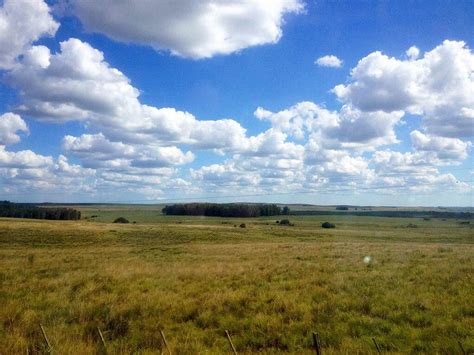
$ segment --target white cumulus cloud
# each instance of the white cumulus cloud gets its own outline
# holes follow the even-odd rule
[[[21,132],[28,133],[28,129],[27,125],[23,119],[18,115],[11,113],[6,113],[0,116],[0,146],[3,145],[3,146],[12,144],[16,143],[20,141],[20,137],[17,132]]]
[[[318,58],[315,62],[318,66],[334,68],[339,68],[343,65],[343,61],[336,56],[334,55],[325,55],[325,56]]]
[[[103,53],[93,48],[88,44],[76,39],[70,39],[60,43],[60,52],[53,54],[45,46],[35,46],[28,51],[23,59],[7,76],[7,82],[19,90],[22,103],[16,110],[44,122],[61,123],[72,121],[81,121],[101,132],[113,141],[132,142],[151,142],[164,144],[189,144],[204,149],[221,149],[228,150],[239,149],[245,140],[245,129],[233,119],[209,120],[199,120],[191,114],[171,108],[159,108],[141,104],[139,100],[139,90],[132,86],[129,79],[120,71],[111,67],[104,59]]]
[[[12,68],[17,57],[25,52],[30,46],[33,43],[43,36],[53,36],[60,25],[51,16],[49,6],[42,0],[3,0],[3,4],[0,8],[0,69],[8,69]]]
[[[464,42],[447,40],[429,52],[424,53],[423,57],[415,59],[416,51],[412,48],[408,51],[411,56],[409,60],[402,60],[388,56],[380,52],[374,52],[363,58],[351,72],[350,83],[346,85],[342,84],[335,87],[333,91],[341,101],[352,105],[363,111],[402,111],[423,116],[423,126],[429,133],[447,137],[468,137],[474,135],[474,116],[472,112],[474,108],[474,55]]]
[[[411,132],[410,136],[414,148],[418,151],[435,153],[439,159],[444,160],[462,161],[468,157],[468,152],[471,145],[471,141],[462,141],[461,139],[432,136],[424,134],[421,131],[416,130]]]
[[[302,0],[231,0],[227,1],[213,0],[177,0],[173,1],[163,0],[147,0],[127,1],[105,0],[98,1],[80,0],[72,0],[72,12],[80,18],[87,30],[103,33],[117,40],[129,43],[137,43],[151,46],[157,50],[166,50],[175,55],[197,59],[211,57],[215,55],[232,53],[253,46],[278,42],[282,34],[282,28],[285,14],[301,12],[304,8]]]

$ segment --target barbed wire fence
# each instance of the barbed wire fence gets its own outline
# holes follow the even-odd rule
[[[41,324],[39,324],[43,340],[43,342],[39,349],[37,348],[31,348],[27,345],[26,354],[29,355],[34,351],[41,351],[50,354],[55,354],[56,352],[46,332],[45,327]],[[99,327],[96,326],[98,342],[97,348],[98,354],[114,354],[114,352],[109,349],[104,334]],[[322,355],[324,348],[321,341],[320,335],[316,332],[312,332],[311,335],[312,341],[311,346],[311,350],[313,350],[316,355]],[[159,332],[162,345],[160,352],[162,354],[173,355],[173,352],[165,336],[164,330],[160,329]],[[229,330],[225,330],[223,334],[226,338],[230,347],[222,352],[229,352],[234,355],[238,355],[238,350],[235,345]],[[373,345],[373,350],[379,355],[385,353],[383,345],[378,342],[375,337],[371,337]],[[462,355],[474,355],[474,349],[466,350],[462,342],[459,339],[457,342],[459,349],[458,353]],[[456,353],[449,353],[453,355]]]

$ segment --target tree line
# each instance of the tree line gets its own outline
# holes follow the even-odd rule
[[[461,212],[439,211],[411,211],[395,210],[393,211],[350,211],[346,212],[334,211],[294,211],[290,214],[295,215],[327,215],[360,216],[383,217],[408,218],[446,218],[469,219],[474,219],[474,213],[470,212]]]
[[[56,207],[39,207],[33,204],[21,203],[14,203],[7,201],[0,201],[0,217],[21,218],[56,220],[79,220],[81,217],[81,212],[72,208]]]
[[[289,214],[289,208],[287,207],[281,208],[275,204],[223,204],[201,203],[188,203],[184,204],[166,205],[162,210],[163,214],[168,215],[180,215],[203,216],[230,217],[248,217],[271,216],[285,214]]]

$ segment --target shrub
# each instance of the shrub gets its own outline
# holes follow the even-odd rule
[[[115,219],[113,223],[115,223],[128,224],[129,222],[126,218],[122,217],[118,217],[120,218]]]
[[[288,219],[284,219],[280,221],[277,221],[277,223],[283,226],[294,226],[293,222],[292,224]]]
[[[322,224],[322,228],[335,228],[335,224],[329,223],[330,222],[325,222],[323,223]]]
[[[244,223],[242,223],[242,225],[241,223],[239,227],[242,228],[246,228],[246,224]]]

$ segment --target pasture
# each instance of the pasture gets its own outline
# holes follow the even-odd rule
[[[312,354],[312,331],[319,333],[324,354],[376,354],[371,337],[376,338],[384,354],[426,353],[431,354],[460,354],[459,341],[466,350],[474,350],[474,236],[472,225],[455,220],[338,216],[290,216],[293,227],[276,225],[276,217],[247,219],[165,216],[159,214],[160,207],[81,207],[84,221],[53,221],[0,219],[0,354],[44,352],[44,341],[39,324],[44,326],[55,354],[94,354],[103,351],[96,327],[103,331],[108,353],[126,354],[130,353],[155,354],[164,350],[160,330],[164,331],[173,354],[216,354],[231,353],[224,331],[228,329],[239,354],[261,353],[266,354],[281,353]],[[137,223],[124,225],[109,223],[121,216]],[[336,224],[336,229],[321,229],[321,223],[328,220]],[[247,228],[238,228],[244,222]]]

